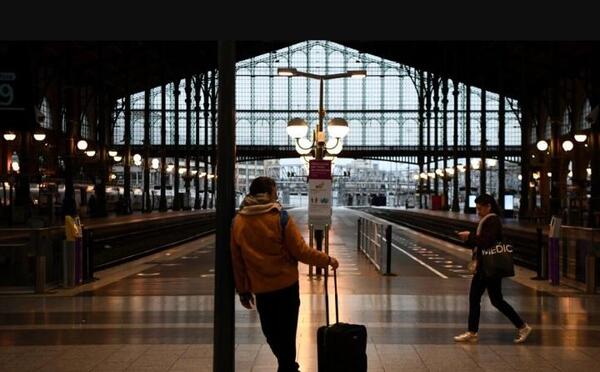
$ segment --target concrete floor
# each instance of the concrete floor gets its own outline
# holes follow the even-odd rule
[[[516,277],[503,280],[504,296],[534,329],[526,344],[513,346],[514,328],[490,303],[486,294],[483,298],[479,344],[456,345],[451,337],[466,330],[470,276],[464,270],[470,253],[462,248],[394,225],[392,267],[395,276],[382,276],[361,252],[356,251],[356,222],[360,212],[340,208],[335,210],[330,242],[330,253],[339,258],[340,321],[367,325],[369,371],[434,371],[531,370],[556,371],[597,370],[600,362],[600,297],[587,296],[571,288],[555,287],[528,279],[536,274],[519,267]],[[2,296],[0,303],[0,371],[212,371],[213,269],[214,238],[208,237],[96,274],[98,281],[75,289],[59,291],[50,295]],[[325,321],[322,277],[308,277],[308,267],[300,264],[301,309],[297,340],[298,358],[302,372],[316,371],[316,329]],[[236,302],[236,371],[276,371],[276,363],[261,331],[257,313],[245,309]],[[295,209],[289,212],[302,227],[307,225],[306,209]]]

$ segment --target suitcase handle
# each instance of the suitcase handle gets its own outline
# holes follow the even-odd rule
[[[325,295],[326,317],[326,323],[328,327],[330,325],[329,312],[329,307],[328,284],[329,268],[328,265],[325,269],[325,275],[324,279],[325,289]],[[336,323],[339,323],[339,310],[338,301],[337,278],[337,271],[334,269],[333,271],[334,283],[335,313]],[[328,254],[329,238],[328,240],[329,234],[329,225],[325,225],[325,249]]]

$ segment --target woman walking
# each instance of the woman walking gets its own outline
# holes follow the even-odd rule
[[[499,208],[494,198],[487,194],[482,194],[475,199],[476,209],[480,219],[476,233],[467,231],[457,232],[460,238],[473,248],[473,256],[476,267],[471,284],[469,296],[469,308],[468,331],[453,338],[458,342],[477,342],[480,316],[480,300],[486,288],[492,304],[513,323],[517,330],[514,342],[521,343],[525,341],[533,329],[526,323],[521,318],[511,306],[503,298],[501,288],[501,277],[491,278],[485,276],[481,263],[481,250],[490,248],[502,239],[502,225],[499,215]]]

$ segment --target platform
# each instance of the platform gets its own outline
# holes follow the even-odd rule
[[[356,222],[361,212],[343,208],[335,208],[329,251],[339,259],[340,321],[367,325],[369,371],[506,371],[523,370],[556,371],[595,370],[600,362],[600,298],[565,289],[553,289],[545,284],[528,280],[535,273],[518,267],[516,277],[504,281],[504,296],[534,329],[526,345],[513,345],[514,328],[490,303],[486,294],[482,300],[480,342],[473,345],[456,345],[451,337],[466,329],[470,275],[464,270],[470,253],[463,248],[396,225],[393,230],[392,276],[382,276],[356,247]],[[0,296],[0,371],[212,371],[213,271],[214,237],[210,236],[186,243],[129,263],[98,272],[99,281],[49,295]],[[316,371],[316,328],[324,323],[323,279],[308,277],[308,267],[301,263],[301,303],[298,336],[298,360],[303,372]],[[257,313],[245,309],[236,301],[236,371],[276,371],[275,361],[261,332]],[[307,225],[307,210],[299,208],[289,211],[301,227]]]

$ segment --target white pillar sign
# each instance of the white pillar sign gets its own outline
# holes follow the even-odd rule
[[[320,230],[324,229],[325,225],[331,225],[332,207],[332,189],[331,160],[311,160],[309,163],[309,204],[308,208],[309,216],[309,224],[312,224],[316,230]]]

